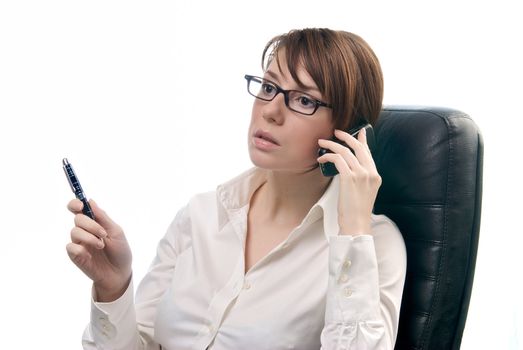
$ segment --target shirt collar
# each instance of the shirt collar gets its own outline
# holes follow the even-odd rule
[[[255,167],[248,170],[234,178],[218,186],[216,191],[218,199],[222,204],[226,210],[235,210],[240,209],[249,203],[253,194],[262,184],[266,182],[266,170]]]
[[[335,236],[339,234],[338,213],[338,205],[339,183],[339,176],[335,176],[332,180],[327,189],[322,196],[318,201],[311,209],[311,211],[315,208],[320,208],[323,212],[323,220],[324,232],[326,240],[329,241],[329,236]]]
[[[262,184],[266,182],[266,170],[255,167],[248,170],[234,178],[218,186],[216,190],[218,202],[224,210],[223,215],[219,215],[219,227],[222,228],[226,221],[238,215],[239,211],[248,205],[253,194]],[[339,187],[339,177],[335,176],[324,193],[320,198],[312,207],[304,219],[303,223],[314,221],[323,215],[323,224],[325,237],[328,241],[330,236],[338,235],[339,230],[337,210]]]

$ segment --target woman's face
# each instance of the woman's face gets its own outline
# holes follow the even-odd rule
[[[332,121],[332,109],[324,107],[319,107],[314,114],[309,116],[300,114],[289,109],[285,104],[284,95],[280,93],[271,101],[265,101],[258,99],[254,99],[251,120],[248,135],[248,145],[251,161],[257,166],[261,168],[280,171],[289,171],[300,173],[311,170],[317,166],[318,139],[323,138],[328,139],[333,135],[334,125]],[[280,51],[281,72],[275,58],[272,62],[263,77],[275,83],[285,90],[298,90],[318,99],[329,103],[321,94],[313,80],[302,66],[297,71],[300,80],[308,88],[302,88],[292,78],[285,63],[285,58]]]

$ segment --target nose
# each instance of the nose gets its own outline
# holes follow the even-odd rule
[[[284,120],[284,112],[286,112],[285,97],[283,93],[278,93],[272,101],[266,101],[263,110],[263,116],[267,121],[275,123],[279,125],[283,124]]]

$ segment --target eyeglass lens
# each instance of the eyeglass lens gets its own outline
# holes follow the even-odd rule
[[[314,98],[302,92],[294,90],[283,91],[281,88],[270,82],[260,78],[253,77],[249,82],[249,93],[258,98],[267,101],[271,101],[280,92],[287,95],[285,101],[288,108],[292,110],[303,114],[310,115],[314,113],[317,108],[317,104]]]

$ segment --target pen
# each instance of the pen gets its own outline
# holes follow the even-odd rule
[[[87,200],[80,183],[74,171],[72,166],[65,157],[63,160],[63,168],[67,178],[72,190],[76,197],[78,199],[83,202],[83,207],[82,212],[87,216],[94,220],[95,220],[94,215],[90,206]]]

